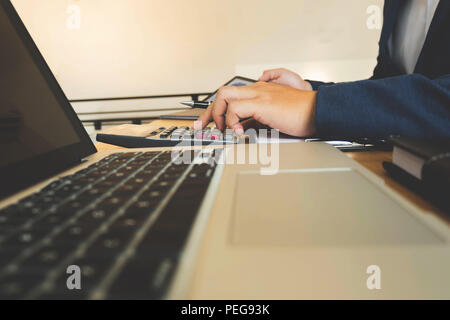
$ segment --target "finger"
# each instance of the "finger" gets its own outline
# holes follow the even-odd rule
[[[258,111],[258,104],[256,99],[247,99],[245,100],[236,100],[229,103],[226,115],[226,125],[240,135],[243,134],[243,124],[239,121],[244,118],[254,117],[257,109]]]
[[[259,79],[259,81],[260,81],[268,82],[278,78],[282,75],[281,74],[282,69],[278,68],[279,69],[275,69],[265,70],[262,75]]]
[[[230,86],[226,86],[219,89],[218,93],[212,107],[212,117],[214,120],[218,129],[223,130],[225,126],[225,121],[224,116],[227,110],[228,104],[232,101],[243,99],[247,99],[255,97],[256,93],[255,88],[251,86],[235,87]]]
[[[259,130],[262,129],[269,129],[269,127],[257,121],[253,118],[250,118],[248,119],[240,122],[244,130],[251,129]]]
[[[262,75],[259,79],[261,81],[266,81],[264,82],[270,81],[273,79],[278,78],[280,75],[280,69],[268,69],[270,70],[265,70]]]
[[[285,83],[282,83],[284,82],[279,79],[281,78],[277,78],[269,81],[267,82],[283,85],[285,85]]]
[[[212,118],[212,112],[213,104],[212,104],[208,106],[208,107],[199,117],[194,123],[194,130],[200,130],[207,126],[211,120]]]
[[[216,97],[216,101],[213,103],[212,116],[213,119],[216,124],[216,126],[219,130],[223,130],[224,128],[224,124],[225,120],[224,119],[224,115],[227,107],[227,103],[223,98],[219,101]]]
[[[250,118],[242,121],[240,121],[240,123],[245,131],[246,130],[252,128],[257,128],[258,124],[258,122],[252,118]]]

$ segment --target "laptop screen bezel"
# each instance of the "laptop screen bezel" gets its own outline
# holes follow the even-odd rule
[[[38,182],[49,178],[79,163],[84,158],[97,152],[94,145],[75,112],[44,59],[11,2],[2,0],[0,2],[1,7],[5,12],[11,24],[21,39],[24,45],[29,52],[33,60],[62,109],[67,118],[71,124],[80,141],[58,149],[7,165],[0,169],[0,199],[4,198],[22,189],[29,187]],[[6,152],[5,149],[0,152]]]

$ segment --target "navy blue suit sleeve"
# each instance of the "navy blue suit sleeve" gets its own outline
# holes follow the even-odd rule
[[[311,84],[313,90],[316,91],[317,91],[319,87],[325,85],[325,86],[330,85],[336,84],[333,82],[325,82],[310,80],[304,80],[307,81]]]
[[[392,134],[417,137],[450,137],[450,74],[432,80],[420,74],[412,74],[374,80],[366,80],[322,86],[318,87],[316,111],[316,127],[319,135],[323,137],[339,137],[344,138],[367,137],[382,138]]]

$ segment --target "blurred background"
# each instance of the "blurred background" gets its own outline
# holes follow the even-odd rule
[[[371,75],[376,62],[381,22],[373,19],[380,18],[383,4],[382,0],[202,0],[11,0],[69,99],[74,100],[110,97],[164,95],[213,91],[235,75],[258,78],[264,69],[282,67],[296,71],[305,78],[327,81],[349,81],[367,78]],[[94,131],[94,120],[102,120],[103,127],[121,122],[112,120],[129,117],[154,117],[181,109],[177,103],[190,97],[173,98],[84,102],[72,103],[90,133]]]

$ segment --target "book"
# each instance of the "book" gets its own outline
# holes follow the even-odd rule
[[[393,137],[389,139],[393,146],[393,158],[392,163],[384,163],[383,166],[393,178],[401,182],[437,205],[446,211],[450,211],[450,138],[428,139],[423,139],[404,137]]]

